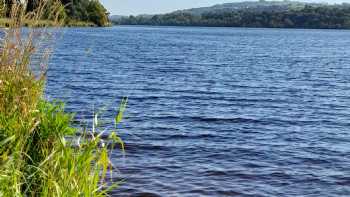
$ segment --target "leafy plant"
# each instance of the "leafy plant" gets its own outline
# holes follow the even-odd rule
[[[0,196],[104,196],[119,184],[108,181],[108,176],[113,168],[109,158],[109,148],[119,143],[124,150],[123,142],[114,131],[105,142],[102,138],[102,133],[98,131],[97,118],[95,127],[92,133],[88,129],[78,130],[72,126],[73,115],[65,112],[63,103],[57,102],[49,102],[43,99],[44,89],[46,79],[47,65],[51,50],[49,42],[54,36],[52,29],[42,28],[33,28],[23,29],[22,26],[26,20],[32,21],[33,26],[43,18],[49,16],[58,28],[64,19],[61,14],[62,8],[60,1],[42,1],[39,4],[38,8],[28,13],[24,5],[19,2],[12,4],[9,22],[9,28],[3,30],[0,53]],[[119,123],[126,106],[127,99],[122,102],[116,123]],[[48,16],[48,10],[52,11]],[[112,145],[107,147],[106,143]]]

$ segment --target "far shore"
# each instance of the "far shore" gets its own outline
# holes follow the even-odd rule
[[[202,28],[236,28],[255,29],[294,29],[299,30],[297,29],[304,30],[348,30],[349,32],[350,28],[318,28],[312,27],[314,28],[300,27],[263,27],[245,26],[218,26],[212,25],[214,26],[195,25],[154,25],[146,24],[148,25],[142,24],[112,24],[112,26],[127,26],[131,27],[133,26],[138,27],[136,26],[143,27],[180,27],[187,28],[185,27],[192,28],[197,28],[195,27]]]

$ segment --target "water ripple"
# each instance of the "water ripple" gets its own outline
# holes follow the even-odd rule
[[[350,49],[350,31],[327,30],[254,29],[228,28],[127,27],[107,28],[78,28],[66,29],[63,39],[59,42],[48,73],[47,97],[67,101],[67,111],[77,112],[75,124],[91,123],[93,109],[105,108],[103,116],[110,122],[116,113],[120,99],[124,96],[129,96],[129,103],[125,118],[118,131],[126,143],[125,159],[118,148],[114,150],[112,161],[116,167],[113,179],[125,181],[118,190],[110,192],[112,196],[146,197],[249,196],[256,197],[287,196],[349,196],[350,192]]]

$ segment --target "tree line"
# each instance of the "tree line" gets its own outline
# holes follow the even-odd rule
[[[275,11],[262,11],[242,10],[227,12],[209,12],[198,15],[196,15],[189,13],[179,12],[167,14],[148,16],[133,16],[127,17],[114,21],[115,24],[126,25],[149,25],[172,26],[211,26],[234,27],[254,27],[277,28],[311,28],[334,29],[350,29],[350,5],[334,6],[312,6],[306,5],[304,8],[295,10]]]
[[[98,26],[105,26],[109,24],[108,13],[104,6],[97,0],[59,0],[64,7],[62,13],[66,19],[67,24],[73,21],[78,21],[89,22],[93,23]],[[14,3],[21,3],[21,0],[0,0],[2,5],[5,5],[5,14],[8,18],[11,8]],[[43,0],[27,0],[25,6],[28,13],[36,9]],[[48,0],[49,4],[52,0]]]

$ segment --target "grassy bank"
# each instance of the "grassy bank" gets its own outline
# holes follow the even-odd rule
[[[26,27],[52,27],[56,26],[55,21],[49,20],[26,20],[22,22],[22,25]],[[97,27],[97,25],[91,22],[71,20],[66,22],[61,26],[72,27]],[[13,20],[9,18],[0,18],[0,27],[2,28],[6,28],[10,27]]]
[[[26,25],[27,20],[41,25],[40,19],[44,9],[52,11],[51,26],[58,26],[62,24],[58,15],[61,6],[58,2],[48,7],[45,3],[37,10],[30,14],[24,14],[24,8],[19,5],[13,7],[10,19],[6,19],[5,23],[9,25],[7,29],[3,29],[4,35],[1,41],[0,60],[0,196],[105,196],[109,190],[116,187],[108,178],[109,171],[113,168],[109,158],[109,152],[108,148],[123,143],[113,130],[107,139],[102,140],[101,135],[98,131],[98,125],[97,114],[94,118],[92,130],[84,129],[78,130],[72,126],[73,115],[64,111],[64,104],[57,102],[50,102],[44,99],[44,91],[48,61],[52,49],[48,41],[55,35],[45,28],[30,28],[28,33],[21,31],[21,27]],[[126,99],[121,105],[122,106],[115,120],[115,124],[120,123],[126,103]],[[43,27],[49,25],[44,22]]]

